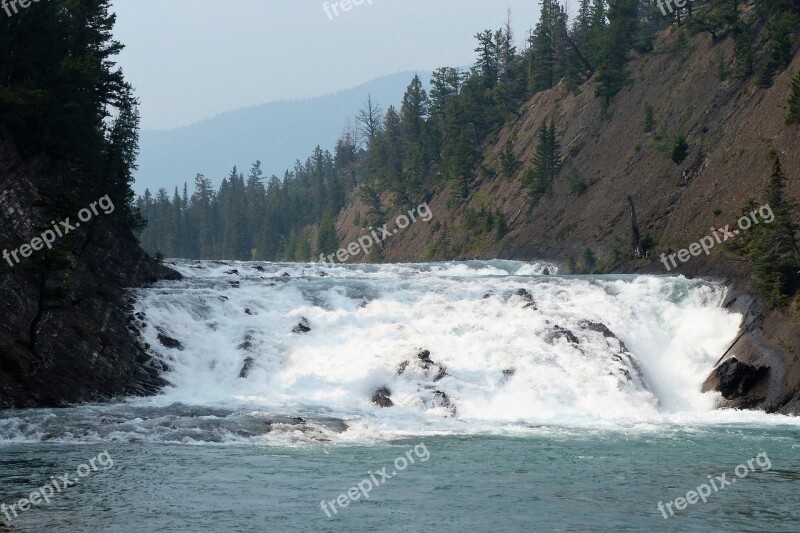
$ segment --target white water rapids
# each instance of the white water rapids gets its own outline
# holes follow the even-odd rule
[[[108,405],[81,406],[67,410],[31,410],[0,417],[0,442],[63,441],[95,441],[209,443],[371,442],[410,435],[495,433],[516,434],[534,431],[604,429],[658,430],[665,427],[744,422],[771,423],[788,417],[718,409],[719,394],[700,392],[702,382],[737,334],[743,318],[721,307],[726,290],[721,285],[675,277],[631,276],[558,276],[552,264],[495,261],[394,265],[339,265],[180,261],[169,262],[186,277],[137,291],[136,313],[142,341],[165,366],[169,386],[158,396]],[[383,387],[393,406],[381,409],[371,399]],[[293,331],[303,322],[311,331]]]

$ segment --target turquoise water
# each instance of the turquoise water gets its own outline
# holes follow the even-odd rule
[[[0,502],[12,502],[106,449],[115,462],[111,470],[94,472],[52,499],[50,504],[28,510],[13,524],[20,531],[253,531],[796,531],[800,520],[798,489],[800,478],[800,446],[796,426],[769,427],[726,425],[710,428],[667,428],[656,431],[621,433],[541,428],[541,435],[522,438],[477,436],[413,438],[375,446],[316,446],[298,447],[142,445],[16,446],[4,448],[0,462]],[[417,461],[370,491],[368,500],[360,498],[329,518],[320,508],[320,500],[331,500],[411,449],[423,442],[430,454],[426,462]],[[734,468],[765,451],[772,467],[762,472],[757,463],[755,472],[665,520],[656,503],[674,499],[724,471],[735,478]]]

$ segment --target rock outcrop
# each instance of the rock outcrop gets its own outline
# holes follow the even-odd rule
[[[374,404],[382,408],[388,408],[393,406],[394,404],[391,398],[391,392],[387,387],[383,386],[378,388],[372,395],[371,400]]]
[[[148,355],[137,339],[139,318],[133,316],[133,296],[127,289],[146,285],[161,279],[179,279],[180,275],[151,259],[139,247],[133,235],[120,230],[101,214],[90,223],[75,228],[66,238],[72,239],[72,244],[55,265],[42,265],[42,255],[35,255],[13,266],[4,261],[0,266],[0,408],[54,406],[86,401],[100,401],[123,395],[147,395],[157,391],[165,384],[159,376],[164,367]],[[56,216],[45,209],[39,192],[43,185],[59,184],[60,175],[47,160],[21,161],[9,140],[0,138],[0,249],[16,249],[40,233]],[[166,336],[161,343],[172,343]]]
[[[720,392],[725,399],[730,400],[748,396],[757,385],[769,375],[769,367],[753,365],[739,361],[735,356],[723,362],[714,369],[704,384],[703,391],[714,390]]]

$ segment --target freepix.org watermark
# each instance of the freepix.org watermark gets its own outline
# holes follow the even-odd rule
[[[754,461],[760,468],[761,473],[771,469],[771,462],[766,452],[761,452],[755,457],[750,459],[744,464],[738,465],[734,470],[736,478],[727,479],[727,473],[723,473],[718,476],[708,476],[709,483],[704,483],[700,485],[694,490],[688,491],[685,497],[679,497],[672,501],[665,503],[658,501],[657,508],[665,519],[675,514],[672,508],[674,504],[676,510],[681,511],[701,500],[706,503],[709,496],[733,484],[739,479],[745,478],[751,473],[756,471]],[[666,514],[668,509],[669,515]]]
[[[15,249],[10,252],[6,249],[3,250],[2,256],[8,263],[12,267],[21,262],[20,256],[27,258],[31,257],[34,251],[38,251],[46,247],[51,250],[54,242],[79,227],[81,222],[87,222],[99,214],[97,207],[99,206],[103,213],[107,215],[113,213],[115,207],[109,196],[107,195],[90,204],[90,208],[84,208],[79,211],[78,216],[79,222],[71,225],[69,217],[57,224],[55,221],[51,221],[52,229],[45,230],[39,237],[33,238],[29,244],[24,244],[17,249]]]
[[[355,6],[362,6],[365,2],[370,5],[373,5],[373,0],[339,0],[338,2],[334,2],[331,4],[325,1],[322,8],[330,20],[340,16],[339,9],[343,12],[348,12]]]
[[[657,4],[661,11],[664,16],[666,16],[668,11],[671,15],[674,11],[673,3],[679,9],[684,8],[688,3],[696,1],[694,0],[657,0]]]
[[[89,460],[87,464],[82,464],[76,468],[77,478],[71,478],[69,471],[62,476],[51,476],[51,481],[47,484],[30,494],[27,498],[23,498],[13,505],[0,504],[0,510],[10,523],[12,518],[17,518],[19,513],[29,510],[33,506],[50,503],[51,498],[79,482],[81,478],[87,477],[90,473],[98,471],[100,466],[104,471],[113,468],[114,462],[110,455],[106,450]]]
[[[0,6],[9,18],[15,14],[19,13],[20,8],[25,9],[29,8],[32,4],[37,3],[44,0],[3,0],[0,2]]]
[[[408,211],[407,214],[400,214],[395,221],[396,227],[393,231],[388,230],[388,224],[384,224],[381,228],[376,229],[370,226],[371,233],[363,236],[352,242],[345,248],[341,248],[334,254],[330,254],[326,257],[323,252],[320,255],[320,262],[326,266],[333,266],[337,260],[341,263],[345,262],[351,257],[356,257],[362,253],[366,256],[375,244],[382,242],[390,236],[398,234],[400,230],[406,229],[414,222],[418,220],[414,213],[419,214],[419,220],[426,222],[430,221],[433,215],[431,210],[426,202]]]
[[[338,512],[336,507],[337,503],[340,508],[345,508],[352,502],[359,500],[360,498],[369,499],[371,491],[411,465],[415,464],[414,456],[424,463],[430,458],[430,453],[425,444],[421,443],[406,451],[405,456],[400,456],[394,460],[393,465],[394,468],[391,473],[387,473],[387,465],[377,472],[367,471],[370,477],[362,480],[355,486],[350,488],[346,493],[339,494],[337,498],[329,501],[322,500],[320,503],[321,510],[330,518]],[[380,479],[376,478],[376,475],[380,477]]]
[[[709,256],[711,250],[718,244],[734,238],[742,232],[747,230],[760,222],[756,215],[759,214],[764,224],[768,224],[774,221],[775,216],[768,204],[754,210],[747,216],[743,216],[737,221],[739,229],[729,231],[730,224],[718,230],[711,227],[712,235],[705,236],[700,241],[693,243],[686,249],[682,249],[668,256],[664,253],[661,254],[660,258],[667,271],[677,267],[676,258],[683,264],[692,257],[704,253]]]

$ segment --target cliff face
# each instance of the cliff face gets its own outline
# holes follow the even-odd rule
[[[468,202],[453,204],[449,187],[438,190],[429,203],[433,216],[430,223],[419,222],[386,240],[383,261],[407,261],[478,258],[543,259],[566,262],[590,248],[598,260],[597,271],[668,274],[658,255],[669,250],[678,251],[711,234],[711,228],[735,227],[740,211],[750,197],[762,205],[761,192],[769,179],[773,155],[779,155],[788,180],[787,193],[800,201],[800,127],[783,125],[791,79],[800,69],[799,53],[769,89],[757,89],[751,80],[719,75],[733,70],[733,43],[729,40],[714,44],[708,34],[681,37],[674,27],[657,39],[654,53],[634,59],[629,66],[631,83],[615,97],[604,115],[592,80],[575,95],[562,85],[534,97],[522,108],[521,113],[488,147]],[[702,254],[668,271],[670,275],[700,276],[723,281],[730,287],[727,305],[745,314],[746,333],[730,350],[742,366],[714,371],[706,387],[727,390],[728,405],[800,414],[800,335],[797,326],[800,319],[794,310],[778,311],[768,308],[750,287],[748,266],[718,245],[708,255]],[[566,161],[551,193],[529,210],[528,192],[521,179],[535,152],[539,127],[553,119]],[[464,228],[465,215],[484,206],[502,211],[509,223],[509,234],[498,241],[490,232],[479,237]],[[367,207],[355,201],[340,214],[337,227],[342,244],[349,243],[367,231],[352,224],[357,213],[364,214]],[[628,196],[634,199],[641,235],[649,235],[655,243],[648,258],[635,259]],[[500,154],[509,139],[522,166],[512,178],[501,175]],[[670,155],[677,134],[686,136],[690,153],[680,165],[673,162]],[[644,133],[644,104],[652,105],[655,123],[652,133]]]
[[[64,235],[74,246],[44,271],[33,267],[34,263],[42,260],[42,252],[34,251],[29,259],[18,253],[20,264],[4,259],[0,265],[0,407],[56,406],[74,402],[103,400],[116,395],[150,394],[162,386],[159,370],[138,344],[130,322],[130,297],[126,290],[161,278],[179,276],[146,256],[129,233],[120,232],[100,210],[94,219]],[[60,177],[47,160],[21,161],[9,140],[0,140],[0,249],[14,250],[39,235],[54,217],[42,207],[41,191],[60,182]],[[70,225],[77,223],[76,212],[71,218]]]

